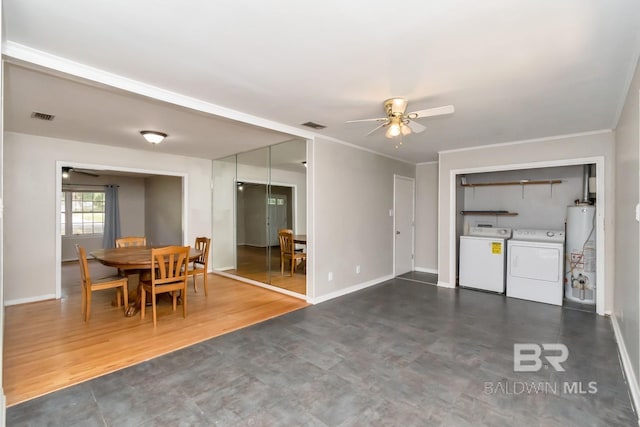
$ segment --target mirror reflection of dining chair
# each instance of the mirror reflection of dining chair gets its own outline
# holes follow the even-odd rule
[[[197,292],[197,274],[203,274],[203,284],[206,297],[208,294],[207,278],[208,270],[208,262],[211,239],[206,237],[197,237],[195,241],[195,249],[201,251],[201,255],[192,262],[192,266],[188,271],[188,275],[193,277],[194,287],[194,291]]]
[[[82,287],[82,312],[85,322],[89,320],[91,312],[91,307],[92,291],[116,288],[117,307],[120,307],[121,300],[123,298],[125,314],[128,308],[128,280],[126,277],[114,276],[102,278],[95,280],[91,279],[86,256],[86,250],[77,244],[75,246],[80,266]]]
[[[118,238],[115,240],[115,247],[118,248],[128,247],[135,246],[135,247],[142,246],[146,246],[146,237],[142,236],[143,237],[133,236],[126,237]]]
[[[188,265],[190,246],[170,246],[151,250],[151,265],[156,265],[156,268],[151,268],[151,278],[149,281],[141,280],[142,287],[141,298],[141,319],[145,319],[146,294],[150,294],[152,309],[154,327],[157,323],[156,294],[171,292],[172,296],[173,310],[175,312],[177,308],[177,302],[179,291],[182,296],[183,317],[186,318],[187,302],[187,291]]]
[[[306,269],[306,253],[298,252],[295,249],[293,233],[292,229],[280,229],[278,232],[280,247],[280,253],[281,275],[284,275],[284,269],[285,261],[290,260],[291,266],[291,276],[293,277],[295,268],[298,262],[301,261]]]

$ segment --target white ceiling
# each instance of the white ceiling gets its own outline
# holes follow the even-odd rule
[[[636,0],[495,0],[489,1],[455,0],[387,2],[330,0],[311,2],[202,1],[112,0],[108,2],[27,0],[4,0],[5,54],[33,48],[43,52],[200,101],[299,129],[299,136],[310,130],[299,125],[311,120],[328,126],[318,133],[412,162],[436,160],[437,151],[614,128],[640,49],[640,3]],[[14,67],[7,72],[7,129],[42,134],[44,124],[25,119],[24,113],[47,106],[60,122],[52,136],[72,138],[116,145],[143,144],[135,133],[143,128],[155,128],[171,134],[174,145],[160,148],[215,158],[292,138],[279,132],[263,132],[247,126],[93,86],[73,87],[78,83],[59,81]],[[422,119],[427,131],[407,137],[399,150],[379,133],[365,138],[375,123],[344,124],[348,120],[382,116],[382,100],[396,95],[410,99],[409,111],[452,104],[457,108],[454,116]],[[47,63],[60,64],[57,57]]]

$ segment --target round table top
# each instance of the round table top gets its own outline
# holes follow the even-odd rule
[[[103,264],[112,267],[118,268],[122,270],[135,269],[150,269],[152,264],[151,257],[151,251],[152,247],[139,247],[132,246],[130,247],[103,249],[98,249],[90,252],[90,255]],[[199,250],[191,247],[189,256],[190,262],[196,259],[203,253]]]

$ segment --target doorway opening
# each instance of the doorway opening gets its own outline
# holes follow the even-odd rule
[[[57,165],[56,180],[56,298],[61,298],[63,294],[63,278],[62,263],[77,260],[75,245],[79,244],[89,253],[93,250],[103,248],[104,206],[104,191],[105,185],[117,186],[121,236],[145,236],[149,246],[182,245],[193,244],[186,241],[188,223],[185,207],[187,198],[187,175],[170,172],[134,169],[111,166],[83,164],[59,161]]]
[[[595,312],[604,316],[605,298],[605,250],[604,215],[605,209],[604,158],[600,157],[586,158],[502,166],[450,170],[450,231],[449,276],[455,287],[460,266],[458,239],[473,227],[504,227],[512,229],[528,229],[565,232],[565,222],[567,215],[567,207],[576,205],[575,200],[582,198],[582,190],[585,180],[590,181],[594,192],[589,192],[588,198],[594,209],[592,218],[593,232],[597,237],[592,248],[595,255],[592,260],[596,286],[595,293]],[[557,264],[558,273],[564,284],[566,254],[562,250],[562,258]],[[529,208],[523,207],[527,200],[544,196],[544,200]],[[488,198],[481,190],[490,188],[499,193]],[[585,177],[582,172],[585,165],[590,165],[591,174]],[[506,197],[507,188],[518,194]],[[474,180],[483,174],[487,182]],[[488,208],[474,202],[489,203],[492,207]],[[536,196],[536,192],[543,192],[543,196]],[[505,203],[518,208],[506,207]],[[541,206],[553,202],[548,207]],[[563,199],[554,202],[559,196]],[[566,306],[573,306],[569,301]],[[505,263],[508,268],[508,257]],[[543,181],[540,185],[535,181]]]

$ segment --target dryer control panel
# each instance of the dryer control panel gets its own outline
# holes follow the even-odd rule
[[[509,239],[512,235],[512,230],[509,228],[504,228],[482,227],[471,227],[468,232],[468,236],[480,237],[495,238]]]
[[[514,229],[513,232],[513,239],[517,240],[526,241],[549,242],[565,242],[565,235],[564,231],[558,230],[550,230],[528,229]]]

